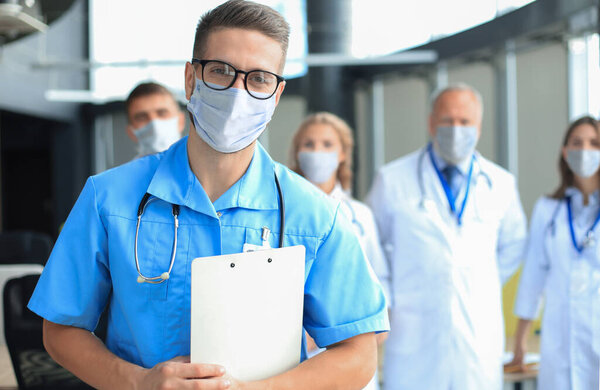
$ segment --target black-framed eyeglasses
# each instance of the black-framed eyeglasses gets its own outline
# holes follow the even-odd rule
[[[269,71],[259,70],[242,71],[225,62],[217,60],[204,60],[193,58],[191,64],[200,64],[202,67],[202,79],[205,85],[210,88],[216,90],[225,90],[231,87],[236,81],[238,74],[244,74],[244,87],[251,96],[257,99],[264,100],[268,99],[275,94],[280,83],[286,80],[282,77]]]

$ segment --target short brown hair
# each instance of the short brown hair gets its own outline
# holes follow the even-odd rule
[[[167,88],[160,84],[153,82],[144,82],[136,86],[130,93],[125,102],[126,114],[129,119],[129,110],[132,103],[135,99],[146,96],[157,94],[161,94],[168,95],[172,98],[176,105],[178,105],[172,93]]]
[[[205,13],[200,19],[196,29],[193,51],[193,57],[201,60],[205,52],[207,38],[210,33],[216,30],[224,28],[237,28],[249,30],[255,30],[262,33],[278,42],[281,46],[282,52],[282,66],[287,52],[290,30],[289,25],[281,15],[270,7],[250,1],[240,0],[230,0]]]
[[[569,167],[564,158],[561,150],[559,157],[559,171],[561,180],[558,188],[554,192],[551,197],[555,199],[561,199],[565,197],[565,192],[567,188],[573,185],[574,181],[574,173]],[[600,125],[597,120],[590,116],[583,116],[570,124],[565,134],[562,145],[563,147],[567,145],[569,139],[576,128],[585,124],[591,125],[596,131],[596,132],[600,137]]]
[[[340,140],[345,158],[339,165],[336,175],[343,189],[347,190],[351,189],[352,181],[352,154],[354,145],[354,141],[352,131],[348,124],[341,118],[329,112],[318,112],[308,116],[300,125],[293,137],[290,153],[291,169],[302,176],[303,174],[300,169],[298,159],[298,152],[300,148],[300,142],[304,133],[311,125],[318,124],[325,124],[331,126],[336,132]]]

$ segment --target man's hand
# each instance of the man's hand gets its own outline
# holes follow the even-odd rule
[[[190,363],[189,356],[180,356],[165,362],[157,364],[153,368],[145,370],[141,373],[136,385],[136,390],[158,390],[181,389],[215,390],[224,389],[234,390],[241,389],[241,385],[237,380],[225,375],[226,371],[222,366],[209,364],[194,364]]]

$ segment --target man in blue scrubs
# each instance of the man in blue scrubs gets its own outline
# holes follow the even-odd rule
[[[176,389],[359,389],[368,383],[376,368],[376,332],[389,330],[383,291],[364,258],[350,223],[340,216],[339,209],[308,182],[273,161],[256,140],[267,125],[286,84],[280,76],[284,66],[289,28],[281,16],[270,8],[250,2],[232,0],[203,15],[197,29],[192,62],[185,65],[185,87],[193,124],[189,135],[163,153],[140,158],[122,166],[89,178],[63,229],[28,307],[44,318],[44,342],[52,358],[96,388]],[[280,235],[279,199],[275,175],[280,183],[285,203],[284,245],[305,245],[306,251],[304,326],[319,346],[328,347],[325,352],[280,375],[257,382],[241,382],[227,374],[227,367],[189,363],[190,336],[190,265],[193,258],[241,252],[244,244],[262,245],[262,226],[270,229],[269,245],[277,247]],[[145,276],[159,276],[169,269],[174,238],[173,205],[179,205],[177,249],[171,273],[160,283],[139,283],[134,252],[138,207],[145,192],[151,196],[142,218],[137,244],[140,272]],[[109,307],[106,347],[92,333],[105,306]]]

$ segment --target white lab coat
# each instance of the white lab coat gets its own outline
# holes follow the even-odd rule
[[[389,282],[390,278],[389,265],[381,247],[379,235],[372,211],[367,205],[351,197],[341,186],[339,181],[329,195],[334,199],[340,201],[340,210],[351,222],[363,250],[382,286],[388,302],[390,302]]]
[[[504,346],[504,335],[501,305],[501,286],[519,266],[526,237],[526,222],[513,176],[503,169],[478,155],[474,165],[470,191],[460,227],[451,211],[442,186],[427,153],[422,149],[386,165],[379,171],[368,199],[378,225],[383,246],[391,268],[391,331],[386,343],[384,366],[384,389],[389,390],[409,389],[430,390],[458,389],[463,390],[496,390],[502,387],[502,358]],[[464,198],[465,184],[458,199]]]
[[[596,245],[583,250],[580,256],[572,244],[565,201],[542,197],[536,204],[532,217],[529,243],[515,307],[515,314],[521,318],[533,319],[537,316],[543,295],[545,299],[541,338],[541,360],[538,378],[538,390],[583,390],[599,388],[600,357],[600,246],[598,242],[598,226],[596,230]],[[590,197],[590,204],[584,208],[580,192],[571,188],[567,192],[571,197],[576,238],[580,242],[598,214],[599,203],[598,193]]]
[[[338,181],[329,196],[340,202],[340,209],[345,217],[351,222],[354,230],[360,242],[361,246],[375,273],[383,287],[386,298],[389,303],[389,269],[385,256],[381,247],[378,233],[374,218],[372,213],[368,206],[361,202],[352,198],[341,186]],[[379,390],[378,372],[376,372],[374,376],[363,390]],[[319,349],[308,353],[311,358],[325,349]]]

